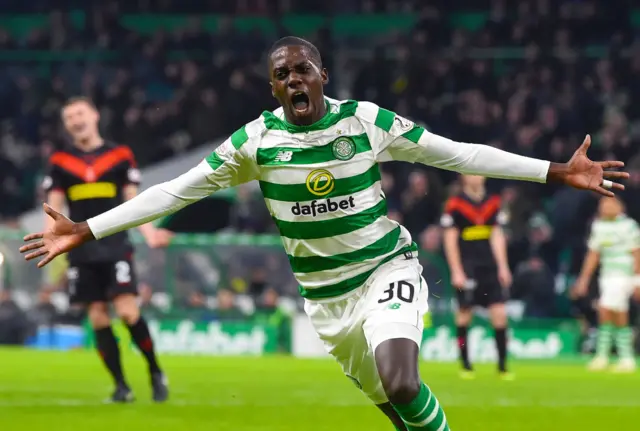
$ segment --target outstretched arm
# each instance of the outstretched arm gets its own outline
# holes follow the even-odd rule
[[[559,182],[580,189],[591,190],[605,196],[614,196],[609,188],[623,190],[624,186],[607,179],[621,179],[628,178],[628,173],[613,171],[605,171],[605,169],[623,167],[625,163],[617,161],[594,162],[587,158],[587,151],[591,143],[591,137],[587,135],[584,141],[568,163],[555,163],[517,155],[485,145],[455,142],[422,129],[420,136],[415,143],[402,136],[394,141],[387,150],[393,160],[414,160],[421,163],[466,174],[472,174],[495,178],[523,180],[545,183],[550,182]]]
[[[44,210],[54,221],[52,227],[44,232],[27,235],[24,241],[34,241],[20,248],[21,253],[29,252],[24,258],[29,260],[44,256],[37,266],[42,267],[59,255],[67,252],[90,240],[102,238],[147,223],[164,216],[174,213],[188,205],[208,196],[216,191],[250,181],[257,177],[257,170],[249,152],[239,147],[246,142],[246,132],[242,134],[245,139],[241,144],[237,140],[238,132],[222,144],[218,149],[190,171],[173,180],[154,186],[111,210],[83,222],[75,223],[45,204]]]
[[[94,238],[98,239],[135,227],[140,226],[157,219],[174,213],[188,205],[208,196],[221,188],[218,182],[211,178],[215,172],[209,165],[207,161],[203,161],[199,165],[182,175],[170,181],[153,186],[118,206],[83,223],[79,223],[83,231],[89,230]]]
[[[472,174],[495,178],[523,180],[542,183],[551,182],[558,182],[580,189],[591,190],[606,196],[614,196],[610,189],[624,190],[622,185],[611,181],[629,177],[626,172],[605,171],[605,169],[623,167],[624,163],[616,161],[596,162],[589,160],[586,154],[591,142],[589,135],[568,163],[557,163],[521,156],[485,145],[456,142],[430,132],[408,120],[393,113],[366,102],[359,105],[359,115],[363,119],[370,139],[374,144],[377,160],[382,162],[395,160],[420,163],[466,174]]]

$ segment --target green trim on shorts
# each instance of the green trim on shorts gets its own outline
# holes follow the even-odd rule
[[[306,289],[302,286],[299,286],[299,293],[303,298],[311,300],[318,300],[331,298],[341,296],[354,290],[362,286],[373,273],[384,264],[401,255],[408,252],[415,253],[419,252],[416,242],[404,247],[393,253],[380,261],[380,263],[370,270],[339,283],[321,288],[313,289]]]

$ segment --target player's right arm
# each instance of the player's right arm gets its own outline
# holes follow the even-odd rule
[[[45,257],[37,264],[41,268],[57,256],[67,252],[88,241],[105,237],[152,221],[176,212],[185,207],[220,190],[247,182],[257,178],[258,172],[255,160],[255,147],[262,131],[257,121],[248,124],[236,132],[198,165],[182,175],[170,181],[150,187],[135,197],[104,213],[83,222],[76,224],[45,204],[44,210],[54,221],[53,230],[42,233],[26,235],[25,241],[34,241],[19,250],[24,253],[29,252],[24,258],[30,260],[41,256]]]
[[[449,200],[445,206],[445,210],[441,218],[441,225],[443,228],[443,242],[446,259],[451,273],[451,284],[455,287],[459,289],[463,288],[467,280],[465,272],[462,263],[459,244],[460,230],[456,220],[456,213],[453,200]]]
[[[597,220],[592,227],[592,229],[588,243],[588,250],[583,261],[582,268],[573,288],[573,294],[578,297],[585,296],[588,292],[588,288],[592,278],[599,264],[600,260],[601,239],[597,227]]]

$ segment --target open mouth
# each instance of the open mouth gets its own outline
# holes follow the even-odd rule
[[[296,92],[292,97],[292,103],[294,108],[298,111],[303,112],[301,111],[306,111],[309,107],[309,98],[305,93],[301,92]]]

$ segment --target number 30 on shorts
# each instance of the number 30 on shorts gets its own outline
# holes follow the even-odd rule
[[[415,296],[415,286],[407,281],[399,281],[390,283],[388,288],[383,293],[386,295],[377,301],[381,304],[390,301],[395,298],[401,301],[408,303],[413,303]]]

